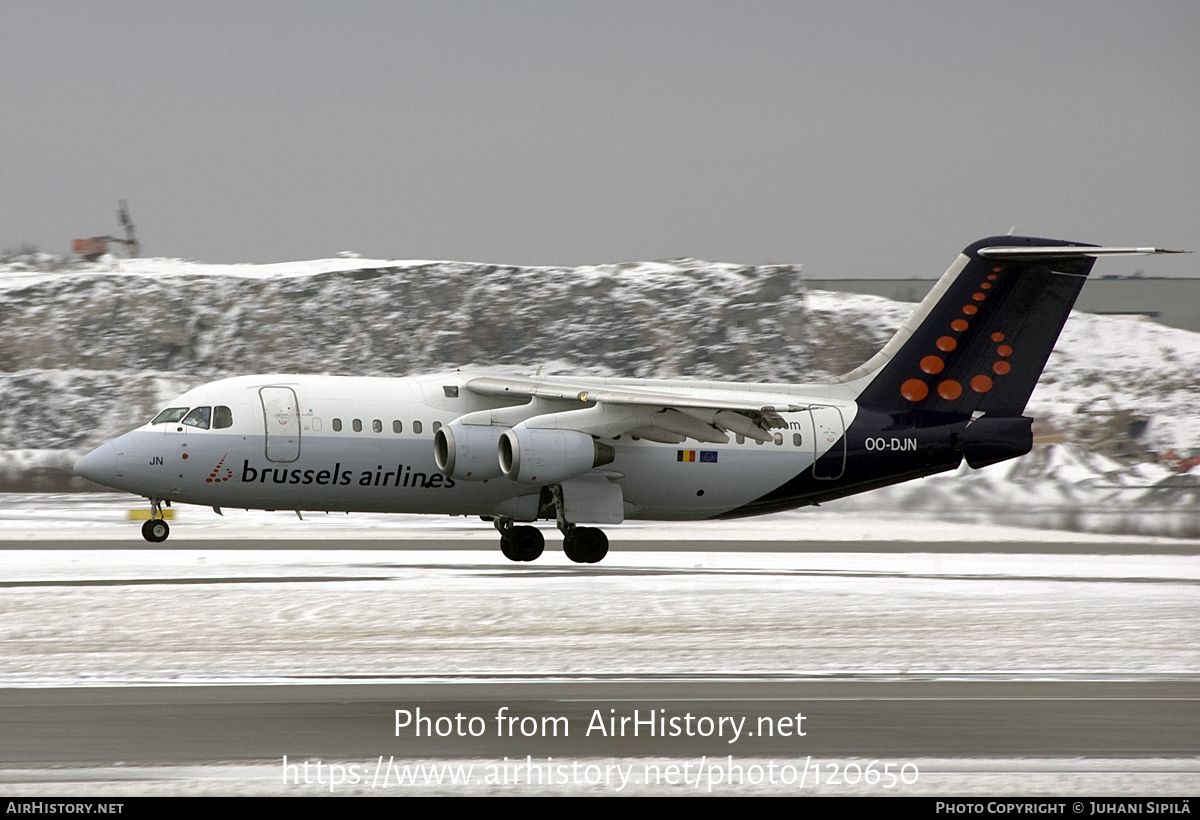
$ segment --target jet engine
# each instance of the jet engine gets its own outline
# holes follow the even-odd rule
[[[504,428],[496,426],[451,424],[438,428],[434,437],[434,458],[439,471],[456,480],[481,481],[501,476],[500,464],[497,459],[497,447]]]
[[[503,433],[498,442],[499,466],[506,477],[520,483],[544,485],[557,483],[582,474],[596,467],[611,463],[615,457],[614,449],[579,431],[516,427]]]

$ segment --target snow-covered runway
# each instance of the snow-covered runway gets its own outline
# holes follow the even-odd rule
[[[378,516],[320,516],[300,522],[291,514],[182,509],[166,545],[148,549],[122,511],[133,501],[114,496],[2,498],[0,519],[6,541],[0,551],[0,685],[10,688],[340,682],[460,684],[465,681],[762,680],[1181,682],[1191,693],[1200,679],[1200,555],[1177,542],[1146,541],[1146,555],[1102,554],[1132,539],[941,523],[901,516],[885,519],[814,511],[750,521],[614,528],[612,553],[599,565],[574,566],[553,546],[536,564],[513,564],[500,557],[493,532],[479,521]],[[687,538],[727,539],[743,551],[807,539],[833,545],[820,552],[687,551]],[[95,543],[96,549],[25,549],[51,537]],[[912,552],[859,553],[874,541],[912,541]],[[455,549],[395,549],[406,538],[455,544]],[[274,549],[238,550],[238,539],[272,543]],[[1183,782],[1195,785],[1196,766],[1184,767]],[[1021,555],[999,551],[1020,540]]]

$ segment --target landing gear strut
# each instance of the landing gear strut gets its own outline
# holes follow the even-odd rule
[[[536,560],[544,551],[544,538],[539,530],[531,525],[514,526],[511,518],[497,518],[494,524],[501,534],[501,549],[504,556],[510,560],[518,562],[528,562]]]
[[[602,530],[592,527],[580,527],[566,520],[565,507],[561,485],[553,485],[550,487],[556,510],[557,524],[564,537],[563,550],[567,557],[575,563],[598,563],[608,554],[608,538]]]
[[[145,540],[154,543],[164,542],[169,536],[170,528],[163,516],[160,501],[156,499],[151,499],[151,518],[142,524],[142,534]]]

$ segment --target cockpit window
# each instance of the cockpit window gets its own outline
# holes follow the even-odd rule
[[[211,414],[212,408],[207,406],[193,408],[181,422],[186,426],[196,427],[202,429],[209,429],[211,421]]]
[[[228,428],[233,425],[232,413],[229,407],[223,406],[215,406],[213,414],[213,428],[218,429]]]
[[[152,420],[151,424],[172,423],[180,421],[188,412],[188,407],[177,407],[175,408],[169,408],[163,411]]]

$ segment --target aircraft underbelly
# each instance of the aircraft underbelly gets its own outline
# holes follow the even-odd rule
[[[679,520],[711,518],[735,510],[778,488],[805,471],[826,454],[843,458],[821,459],[821,478],[833,480],[841,476],[845,450],[845,430],[855,419],[855,407],[822,406],[798,413],[784,414],[786,425],[769,444],[749,440],[719,444],[699,444],[691,440],[677,446],[644,442],[620,448],[611,469],[621,472],[625,499],[634,509],[626,514],[628,518]]]
[[[634,507],[628,518],[679,520],[707,518],[741,506],[781,485],[812,464],[812,455],[796,451],[761,452],[764,447],[775,449],[774,445],[749,445],[754,449],[735,448],[700,450],[669,449],[665,446],[640,448],[634,453],[620,453],[612,466],[625,475],[621,482],[626,502]],[[695,453],[695,460],[679,460],[679,452]]]

